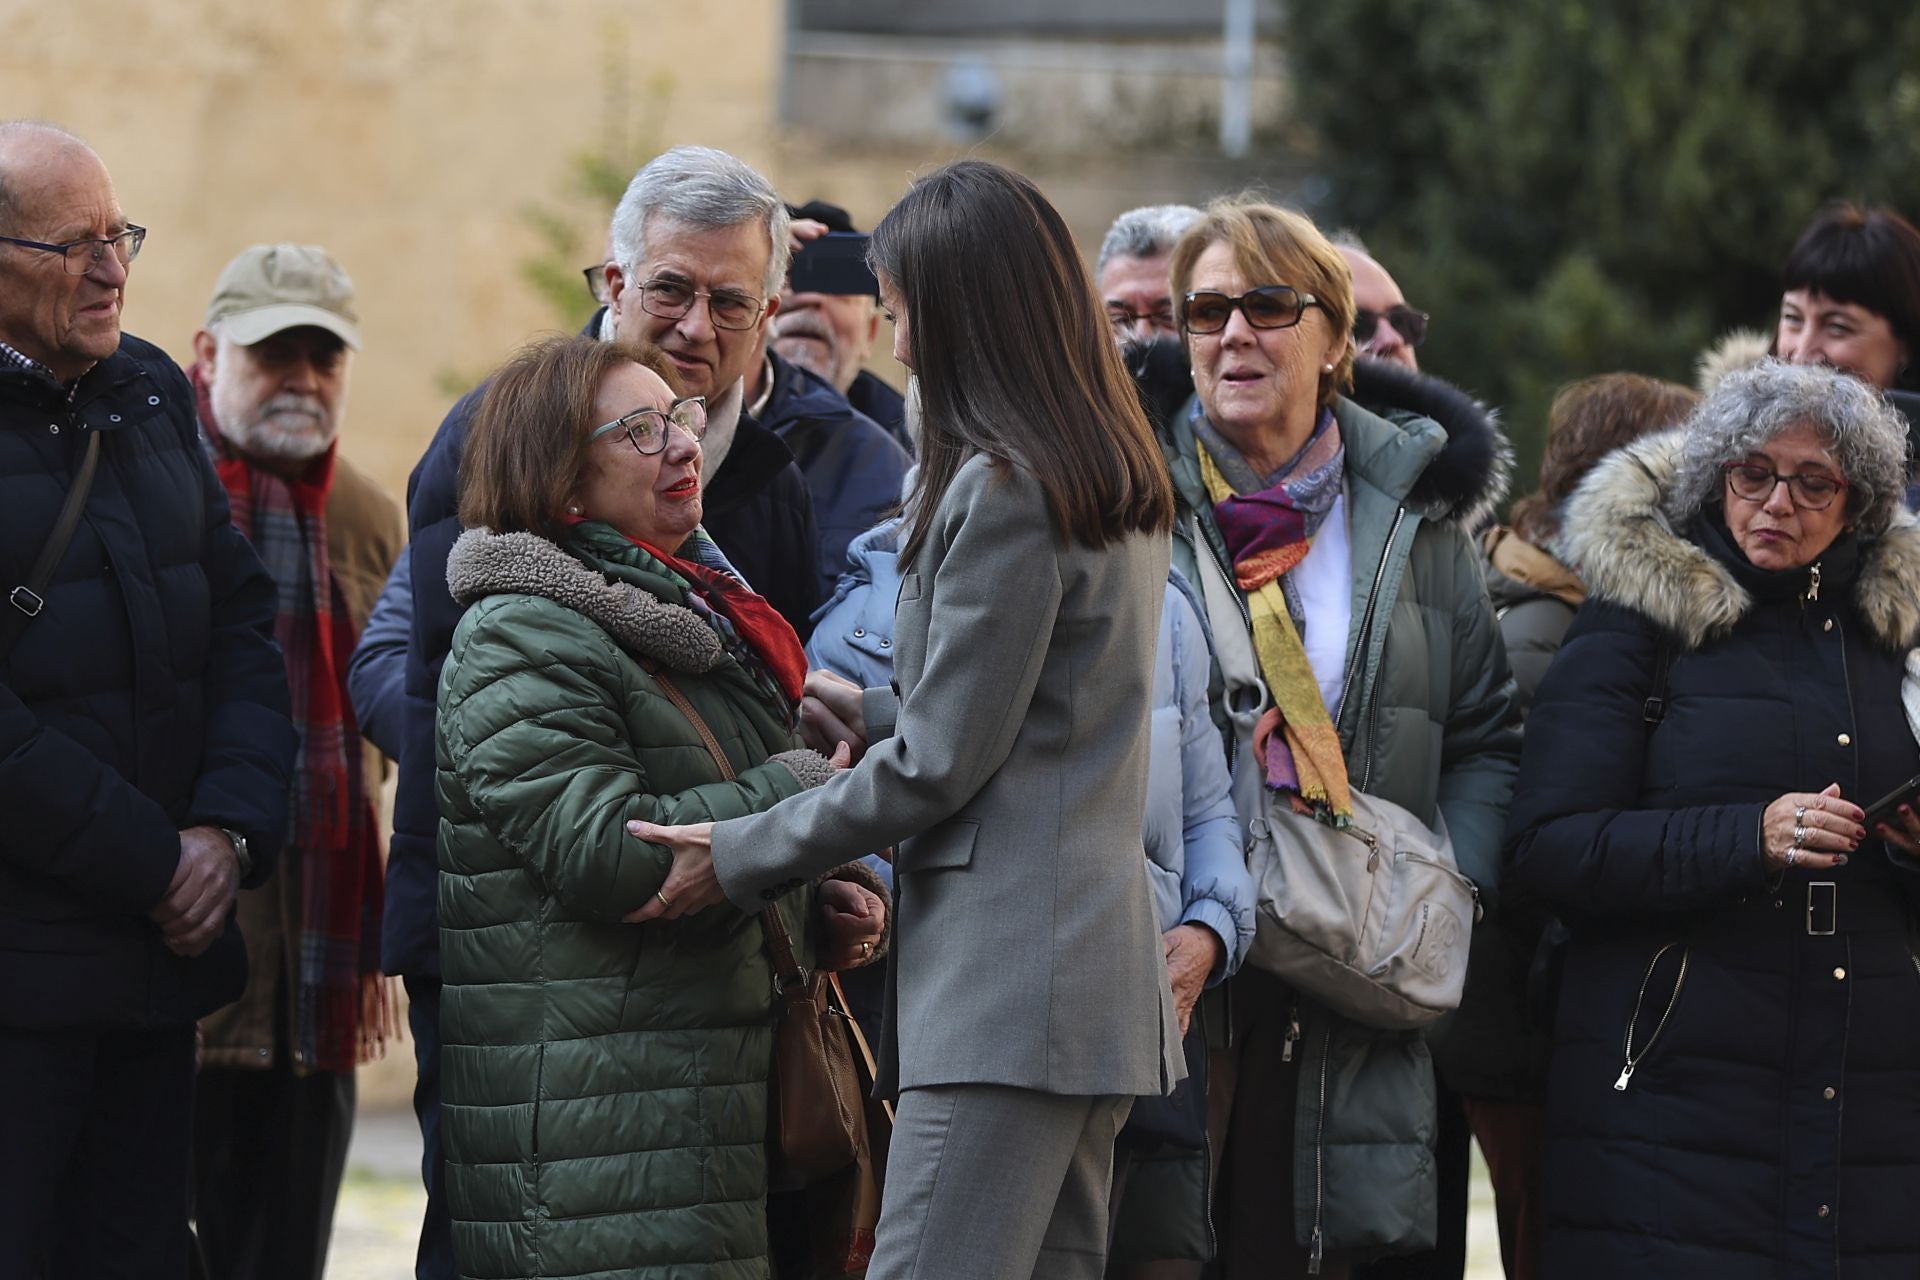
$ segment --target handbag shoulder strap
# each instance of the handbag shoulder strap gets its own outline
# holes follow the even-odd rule
[[[102,432],[92,431],[53,529],[31,570],[26,583],[11,588],[6,599],[13,611],[0,615],[0,659],[4,658],[29,623],[45,609],[44,594],[75,533],[94,479],[101,448]]]
[[[693,726],[722,778],[727,781],[735,780],[737,775],[711,729],[689,699],[654,661],[642,659],[642,667],[648,671],[663,694]],[[777,908],[770,906],[762,911],[759,918],[773,959],[778,983],[783,992],[796,983],[804,983],[807,975],[797,961],[791,936]]]

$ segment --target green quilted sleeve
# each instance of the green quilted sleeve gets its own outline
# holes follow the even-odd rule
[[[628,836],[623,825],[632,818],[674,825],[757,813],[803,789],[791,769],[773,760],[742,771],[736,781],[724,782],[700,748],[644,750],[629,729],[635,712],[673,718],[662,739],[674,744],[687,732],[680,714],[656,695],[638,689],[638,668],[589,622],[549,602],[498,596],[479,605],[464,620],[443,674],[439,700],[439,760],[488,832],[521,860],[568,908],[586,918],[614,921],[643,904],[663,883],[671,862],[662,849]],[[649,777],[649,761],[662,776]]]

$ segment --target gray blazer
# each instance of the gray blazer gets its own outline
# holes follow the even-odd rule
[[[896,690],[869,690],[865,703],[870,746],[860,765],[767,811],[714,826],[711,852],[721,886],[732,903],[749,911],[865,849],[896,846],[895,918],[882,1044],[881,1089],[987,1082],[1064,1095],[1136,1095],[1165,1093],[1185,1072],[1142,843],[1157,627],[1169,556],[1168,539],[1140,534],[1098,551],[1060,544],[1039,484],[1021,468],[976,455],[961,468],[937,510],[927,539],[902,579],[894,637]]]

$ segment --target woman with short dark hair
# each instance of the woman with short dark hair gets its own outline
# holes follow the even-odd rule
[[[726,900],[744,904],[833,860],[836,849],[897,846],[898,938],[889,977],[882,1086],[900,1090],[872,1280],[1098,1278],[1106,1256],[1113,1141],[1136,1095],[1165,1093],[1181,1075],[1180,1042],[1141,840],[1160,597],[1167,576],[1171,491],[1156,446],[1070,232],[1032,182],[995,164],[964,160],[921,179],[872,232],[872,259],[895,324],[895,355],[915,373],[923,406],[920,469],[908,506],[893,649],[895,685],[852,697],[821,681],[814,685],[870,744],[861,763],[823,787],[752,818],[675,829],[639,824],[636,835],[674,848],[670,918]]]
[[[1514,877],[1569,926],[1549,1081],[1544,1276],[1913,1277],[1920,1262],[1920,966],[1911,941],[1920,886],[1920,824],[1908,804],[1869,829],[1862,807],[1920,773],[1920,749],[1901,709],[1906,654],[1920,641],[1920,529],[1898,501],[1907,459],[1905,425],[1874,389],[1835,370],[1770,361],[1724,378],[1682,429],[1640,440],[1602,462],[1568,504],[1561,542],[1590,591],[1530,712],[1508,844]]]
[[[1822,211],[1801,235],[1787,259],[1773,351],[1795,364],[1826,364],[1852,374],[1881,390],[1920,391],[1920,371],[1915,362],[1920,336],[1920,232],[1897,212],[1880,206],[1863,210],[1848,202],[1836,202]]]
[[[668,859],[624,834],[628,819],[678,821],[750,814],[827,779],[833,768],[792,736],[805,659],[791,627],[738,579],[700,527],[703,401],[680,395],[676,370],[656,348],[567,337],[531,345],[491,379],[464,449],[460,514],[468,527],[446,561],[452,596],[467,604],[440,679],[437,721],[444,1137],[455,1252],[463,1275],[495,1277],[655,1273],[768,1276],[767,1082],[772,1064],[775,984],[759,907],[776,904],[804,966],[855,967],[882,950],[885,906],[869,873],[850,866],[770,892],[752,907],[637,925],[628,918],[663,889]],[[709,733],[737,777],[727,780],[701,739]],[[704,734],[675,698],[699,713]]]

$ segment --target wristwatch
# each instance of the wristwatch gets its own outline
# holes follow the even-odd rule
[[[252,865],[252,860],[247,837],[232,829],[220,826],[218,829],[232,844],[238,863],[240,876],[243,880],[250,872]]]

